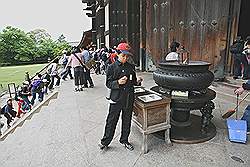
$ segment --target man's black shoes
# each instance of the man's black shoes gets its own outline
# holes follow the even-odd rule
[[[121,144],[127,149],[130,151],[133,151],[134,149],[133,145],[128,142],[122,142]]]
[[[108,146],[106,145],[104,145],[100,143],[98,145],[101,150],[104,150],[108,148]]]
[[[134,149],[133,145],[128,142],[125,142],[121,143],[124,147],[130,151],[133,151]],[[102,145],[104,144],[99,143],[98,146],[100,149],[101,150],[107,150],[108,148],[108,146],[106,145]]]

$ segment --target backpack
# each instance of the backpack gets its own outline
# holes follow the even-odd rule
[[[32,84],[33,90],[35,91],[39,91],[40,90],[42,85],[42,81],[40,79],[38,80],[34,80]]]

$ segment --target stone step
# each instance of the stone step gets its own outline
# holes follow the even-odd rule
[[[50,100],[55,99],[57,98],[58,94],[58,92],[56,91],[52,93],[47,97],[47,98],[36,106],[29,112],[24,115],[24,116],[17,120],[16,121],[11,127],[6,130],[7,131],[2,132],[2,135],[0,136],[0,140],[4,140],[8,135],[14,132],[17,127],[22,127],[24,123],[26,120],[30,120],[33,116],[34,114],[39,113],[40,113],[40,110],[41,112],[43,106],[48,106]]]

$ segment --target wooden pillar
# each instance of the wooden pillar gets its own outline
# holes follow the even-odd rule
[[[146,0],[140,0],[140,42],[139,59],[140,71],[145,71],[146,69]]]

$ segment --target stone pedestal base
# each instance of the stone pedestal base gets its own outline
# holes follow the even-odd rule
[[[207,126],[206,130],[202,130],[201,117],[196,115],[191,114],[190,118],[191,122],[192,122],[190,126],[183,127],[179,126],[176,126],[172,125],[170,131],[170,135],[171,141],[178,143],[191,144],[204,142],[209,140],[213,138],[216,134],[216,127],[211,123]],[[164,139],[164,131],[159,132],[153,134],[159,138]]]

